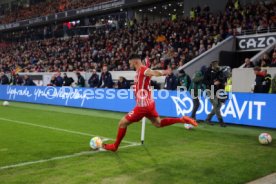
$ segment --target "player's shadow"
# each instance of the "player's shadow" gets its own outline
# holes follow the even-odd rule
[[[114,157],[117,161],[120,166],[120,168],[119,166],[120,170],[125,171],[131,170],[131,169],[128,164],[127,161],[128,160],[123,157],[125,156],[121,156],[119,152],[115,152],[113,155]]]
[[[128,152],[127,150],[119,152],[115,152],[113,155],[114,157],[117,161],[119,165],[121,165],[120,169],[121,168],[123,170],[130,170],[132,164],[129,165],[129,163],[137,162],[137,164],[141,165],[143,161],[141,161],[140,156],[146,157],[147,156],[148,156],[153,164],[153,165],[158,166],[159,164],[156,158],[156,156],[152,155],[150,151],[145,144],[141,145],[140,150],[144,150],[144,152],[142,151],[136,156],[135,157],[131,156],[126,156],[133,153]],[[138,148],[137,146],[136,148]],[[144,154],[146,155],[143,155]]]
[[[151,154],[149,150],[144,143],[142,146],[148,156],[156,166],[159,165],[158,160],[157,162],[156,157]]]

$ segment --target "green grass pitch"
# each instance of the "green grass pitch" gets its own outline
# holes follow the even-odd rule
[[[89,151],[89,141],[93,135],[110,138],[116,138],[118,120],[125,114],[119,113],[62,107],[11,102],[9,107],[0,106],[0,184],[70,184],[115,183],[168,184],[168,183],[191,184],[207,183],[214,184],[228,184],[245,183],[276,171],[276,146],[275,139],[270,146],[259,145],[257,137],[261,132],[268,132],[276,139],[276,130],[231,125],[226,128],[222,128],[218,126],[213,127],[202,124],[195,130],[187,130],[180,124],[169,127],[158,129],[147,123],[146,128],[146,140],[143,146],[134,143],[140,143],[141,123],[134,124],[129,127],[123,143],[117,153]]]

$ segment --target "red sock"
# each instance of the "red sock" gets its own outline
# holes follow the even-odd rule
[[[119,145],[120,145],[121,141],[124,137],[126,133],[127,128],[118,128],[118,131],[116,140],[114,144],[116,147],[117,149]]]
[[[161,120],[161,127],[169,126],[173,124],[182,122],[181,118],[165,118]]]

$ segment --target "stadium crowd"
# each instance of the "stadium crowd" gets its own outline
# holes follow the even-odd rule
[[[244,68],[252,68],[256,66],[263,68],[274,67],[276,67],[276,46],[272,49],[273,50],[267,53],[264,53],[260,59],[255,63],[254,63],[249,59],[251,58],[245,58],[244,63]]]
[[[225,24],[229,27],[233,27],[237,30],[234,31],[240,32],[244,30],[260,31],[264,29],[275,28],[275,24],[276,16],[275,14],[276,10],[275,1],[269,1],[267,2],[261,1],[254,4],[249,3],[245,5],[241,5],[238,0],[228,0],[224,12],[222,12],[217,15],[210,17],[209,7],[207,6],[202,9],[198,6],[190,11],[190,18],[199,21],[204,21],[203,18],[206,18],[206,21],[211,18],[213,18],[212,23],[216,24],[216,21],[219,21]],[[107,0],[63,0],[59,1],[49,0],[48,0],[33,4],[28,7],[23,7],[19,6],[14,10],[9,11],[5,13],[3,17],[0,18],[0,24],[4,24],[18,21],[31,18],[43,16],[68,10],[87,7],[95,5],[101,3],[109,1]],[[219,19],[221,20],[214,20]]]
[[[46,0],[41,2],[33,4],[32,4],[28,7],[17,6],[14,10],[9,11],[4,14],[3,18],[0,18],[0,24],[5,24],[15,22],[22,20],[38,17],[65,11],[68,10],[82,8],[88,7],[101,3],[109,1],[110,0],[61,0],[57,1],[53,0]]]
[[[65,39],[56,39],[52,38],[38,41],[32,41],[20,43],[14,43],[6,48],[1,48],[0,53],[1,58],[0,69],[6,71],[16,70],[26,72],[54,72],[58,71],[62,72],[71,71],[88,71],[92,68],[98,70],[104,65],[108,65],[110,70],[131,70],[128,65],[127,60],[129,53],[135,50],[140,52],[144,57],[149,56],[153,69],[161,69],[170,64],[173,70],[186,63],[195,57],[201,54],[219,42],[231,35],[236,35],[240,29],[251,29],[255,27],[259,29],[269,26],[275,27],[275,21],[272,20],[276,13],[270,11],[275,9],[275,4],[269,9],[264,4],[254,5],[248,5],[244,7],[236,7],[232,4],[228,2],[225,13],[214,14],[210,12],[209,8],[201,9],[197,7],[196,13],[190,17],[179,18],[176,20],[170,20],[154,23],[148,23],[146,18],[140,22],[134,20],[131,25],[124,28],[112,30],[108,29],[102,29],[93,33],[87,38],[83,38],[77,37]]]
[[[152,67],[156,69],[162,69],[170,64],[174,70],[191,60],[193,58],[201,54],[230,34],[223,32],[219,33],[212,27],[206,27],[204,23],[197,22],[186,19],[181,19],[178,21],[166,21],[149,24],[147,20],[140,22],[135,21],[131,26],[125,28],[113,30],[99,30],[93,33],[86,38],[80,37],[72,37],[65,39],[57,39],[53,38],[44,40],[24,42],[20,43],[14,43],[9,46],[0,48],[1,63],[0,68],[5,71],[9,71],[13,70],[27,72],[54,72],[59,71],[63,72],[70,71],[88,71],[93,68],[99,71],[103,65],[108,65],[110,70],[114,71],[127,70],[131,70],[127,61],[129,54],[135,51],[139,52],[143,57],[147,56],[151,59]]]

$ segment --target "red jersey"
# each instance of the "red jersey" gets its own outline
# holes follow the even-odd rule
[[[136,75],[134,81],[134,91],[136,99],[136,106],[141,107],[146,107],[150,106],[153,102],[152,96],[151,93],[151,89],[150,85],[151,77],[145,75],[146,70],[148,69],[147,67],[143,65],[136,71]]]

